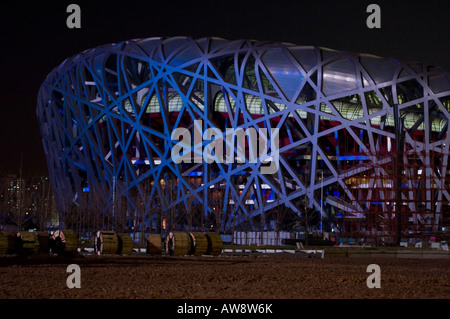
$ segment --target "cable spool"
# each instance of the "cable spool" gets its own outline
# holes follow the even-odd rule
[[[10,232],[6,232],[0,231],[0,254],[13,254],[15,251],[15,242],[16,242],[14,233]]]
[[[119,233],[118,235],[117,233],[118,243],[118,254],[123,255],[128,255],[132,253],[133,243],[130,235],[126,233]]]
[[[191,250],[189,253],[190,255],[201,256],[206,254],[208,249],[208,240],[205,233],[199,232],[192,232],[190,233],[189,233],[192,239],[192,245]]]
[[[16,236],[16,252],[19,254],[28,254],[37,253],[39,250],[39,242],[37,233],[33,232],[19,232]]]
[[[119,242],[117,234],[113,231],[97,231],[97,232],[94,237],[94,251],[96,255],[111,254],[117,254],[118,252],[119,246]]]
[[[188,255],[191,249],[192,245],[192,240],[190,234],[187,232],[170,232],[166,239],[166,253],[170,255],[170,256],[175,255]]]
[[[39,245],[39,252],[48,253],[50,249],[50,237],[49,233],[42,231],[37,232],[37,233]]]
[[[217,256],[221,254],[223,247],[223,242],[221,237],[220,234],[213,232],[205,233],[208,240],[208,248],[206,254],[209,255]]]
[[[148,234],[147,237],[147,254],[158,255],[160,255],[162,250],[161,247],[162,243],[161,234]]]
[[[66,253],[73,253],[77,251],[78,245],[78,237],[76,231],[65,229],[67,230],[56,230],[51,237],[50,243],[50,248],[52,252],[57,254]]]
[[[188,232],[188,233],[191,238],[191,247],[189,252],[188,255],[194,255],[196,247],[196,239],[192,232]]]

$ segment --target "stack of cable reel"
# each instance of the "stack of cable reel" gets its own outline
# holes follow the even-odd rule
[[[8,232],[0,231],[0,254],[13,254],[15,251],[15,242],[16,242],[14,233],[10,232]]]
[[[94,237],[94,251],[96,255],[112,254],[127,255],[132,254],[133,243],[130,235],[126,233],[117,233],[114,231],[109,231],[104,230],[100,231],[97,231]]]
[[[133,245],[133,243],[130,235],[126,233],[119,233],[117,234],[118,242],[118,254],[121,255],[128,255],[132,253]]]
[[[189,233],[190,235],[192,240],[192,244],[191,249],[189,253],[191,255],[199,256],[206,255],[208,250],[208,240],[206,234],[201,232],[191,232]]]
[[[50,251],[55,254],[72,253],[77,252],[78,246],[78,237],[76,232],[68,229],[62,230],[56,230],[53,234],[50,239]]]
[[[211,232],[204,233],[200,232],[170,232],[166,238],[165,243],[165,253],[171,256],[176,255],[197,255],[195,256],[210,255],[217,256],[222,253],[223,243],[220,234]]]
[[[176,232],[170,232],[166,238],[165,244],[166,248],[165,249],[167,254],[171,256],[176,255],[189,255],[192,245],[192,239],[188,232],[174,231]]]
[[[64,251],[65,242],[58,233],[54,234],[55,238],[57,237],[56,242],[53,238],[51,238],[49,233],[42,231],[36,232],[26,231],[22,231],[17,233],[7,232],[0,232],[0,254],[15,254],[13,253],[22,254],[49,253],[52,244],[53,246],[53,251],[57,251],[60,253]],[[64,234],[61,235],[65,238]],[[74,232],[72,235],[76,235]]]
[[[39,245],[39,252],[44,253],[48,253],[50,250],[50,234],[44,231],[38,231],[37,233]]]
[[[39,250],[39,243],[38,236],[36,232],[31,232],[26,231],[22,232],[18,232],[16,236],[16,241],[15,245],[16,253],[21,254],[30,254],[37,253]]]
[[[161,255],[162,249],[162,243],[161,234],[148,234],[147,237],[147,248],[146,252],[147,254],[156,255]]]
[[[96,255],[113,254],[117,254],[118,252],[119,246],[119,242],[118,237],[114,231],[97,231],[94,237],[94,251]]]
[[[208,246],[207,253],[205,254],[210,255],[217,256],[221,254],[222,252],[223,246],[223,242],[221,237],[220,234],[213,232],[207,232],[206,235],[208,242]]]

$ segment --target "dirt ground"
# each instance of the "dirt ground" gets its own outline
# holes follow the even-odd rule
[[[141,255],[136,254],[128,256],[105,256],[83,255],[76,257],[70,257],[42,255],[35,255],[28,257],[0,256],[0,299],[117,299],[128,299],[132,298],[145,299],[235,299],[342,299],[450,299],[450,259],[345,258],[347,257],[314,258],[300,257],[296,254],[255,256],[179,257]],[[380,265],[381,275],[381,288],[368,288],[366,282],[369,275],[366,268],[370,264]],[[69,289],[66,282],[71,273],[66,271],[69,264],[76,264],[80,266],[81,278],[81,288]]]

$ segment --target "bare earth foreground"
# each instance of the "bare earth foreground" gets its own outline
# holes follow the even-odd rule
[[[256,256],[179,257],[141,255],[137,254],[128,256],[100,256],[88,255],[68,258],[60,256],[36,255],[28,257],[0,256],[0,299],[134,299],[324,299],[450,299],[450,259],[349,258],[345,257],[306,258],[293,254]],[[368,288],[366,282],[371,273],[366,272],[369,264],[378,264],[381,270],[381,288]],[[81,288],[68,288],[66,280],[72,274],[66,270],[69,264],[76,264],[80,266],[81,278]]]

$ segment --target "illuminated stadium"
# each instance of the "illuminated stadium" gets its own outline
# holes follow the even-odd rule
[[[364,54],[286,43],[182,37],[126,40],[89,49],[64,61],[50,73],[42,85],[38,97],[37,113],[58,209],[62,219],[73,224],[98,218],[104,227],[162,232],[169,230],[214,230],[225,234],[233,231],[294,230],[310,228],[342,238],[371,243],[397,244],[402,240],[437,238],[446,230],[449,223],[450,206],[448,157],[450,105],[450,76],[439,67]],[[239,129],[266,129],[265,143],[277,139],[278,147],[267,147],[268,159],[278,158],[278,170],[269,174],[261,173],[269,161],[250,161],[250,142],[246,140],[245,154],[237,160],[175,162],[172,157],[173,148],[179,141],[171,133],[182,127],[194,136],[196,131]],[[203,155],[211,140],[193,140],[189,150],[193,155]],[[234,142],[223,146],[239,153]]]

